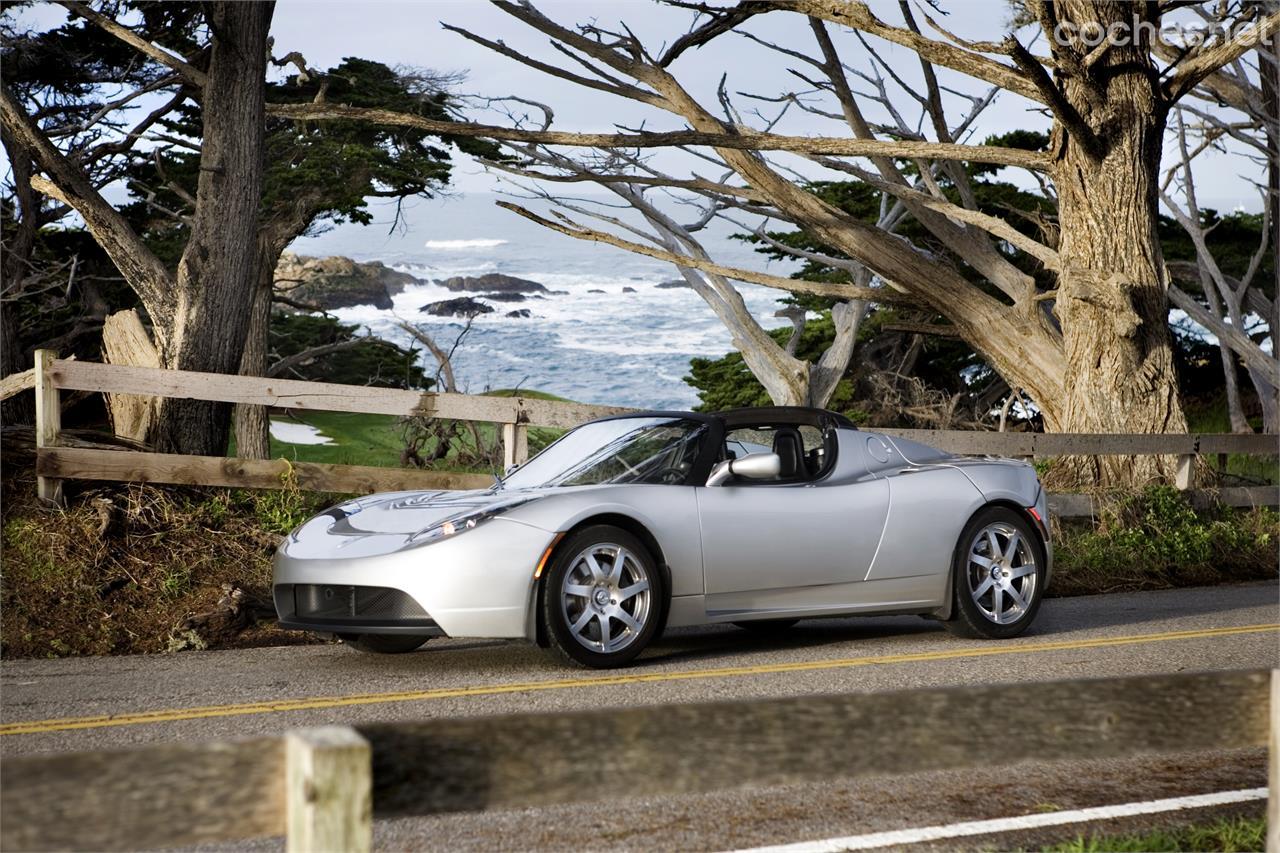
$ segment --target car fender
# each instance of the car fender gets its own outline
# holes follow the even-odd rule
[[[562,488],[506,513],[506,519],[533,526],[552,534],[567,532],[596,516],[621,515],[644,527],[658,544],[670,577],[670,593],[673,597],[703,593],[701,537],[694,488],[683,486],[637,484],[581,488]]]

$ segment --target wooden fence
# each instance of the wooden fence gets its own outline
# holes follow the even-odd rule
[[[1276,740],[1280,723],[1280,671],[1233,671],[951,688],[404,722],[304,730],[277,737],[217,743],[170,743],[129,750],[7,757],[0,781],[0,847],[7,850],[136,849],[286,835],[290,851],[369,850],[372,818],[556,805],[614,796],[649,797],[844,778],[1070,759],[1112,759],[1174,752],[1270,746],[1269,852],[1280,853],[1280,762]],[[610,785],[582,784],[603,777]]]
[[[32,370],[0,380],[0,400],[27,388],[35,389],[38,490],[41,498],[60,503],[63,479],[80,479],[278,489],[287,483],[309,490],[356,493],[409,489],[481,489],[493,481],[488,475],[409,469],[147,453],[113,448],[67,446],[60,433],[60,392],[73,391],[196,399],[294,409],[428,417],[493,423],[501,430],[506,467],[527,459],[529,426],[569,428],[592,419],[632,410],[513,396],[501,397],[426,392],[102,364],[57,358],[52,351],[39,350]],[[992,455],[1029,459],[1068,455],[1171,455],[1179,458],[1177,485],[1184,490],[1193,487],[1196,457],[1233,454],[1276,455],[1280,450],[1277,436],[1228,434],[1056,434],[884,429],[885,434],[909,438],[957,454]],[[1225,488],[1193,497],[1239,506],[1279,505],[1280,487]],[[1060,517],[1087,516],[1094,512],[1094,501],[1086,495],[1052,495],[1049,509]]]

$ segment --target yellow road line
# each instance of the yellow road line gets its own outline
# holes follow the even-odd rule
[[[1057,651],[1102,648],[1230,636],[1280,631],[1280,622],[1242,626],[1144,634],[1083,640],[989,644],[938,651],[664,672],[634,672],[556,680],[411,691],[302,698],[83,717],[14,722],[0,725],[0,736],[144,724],[210,718],[452,698],[673,681],[694,680],[835,669]]]

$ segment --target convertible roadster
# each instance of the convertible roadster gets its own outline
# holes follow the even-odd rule
[[[526,638],[584,666],[611,667],[629,663],[667,627],[727,622],[754,631],[779,631],[804,618],[866,614],[918,614],[937,619],[962,637],[1007,639],[1023,632],[1034,619],[1050,574],[1051,552],[1044,492],[1031,466],[1007,459],[955,457],[912,441],[858,429],[841,415],[811,408],[747,408],[715,414],[650,412],[599,419],[572,430],[484,491],[383,493],[351,500],[312,518],[287,537],[274,559],[274,599],[282,627],[336,634],[360,651],[411,652],[432,637]]]

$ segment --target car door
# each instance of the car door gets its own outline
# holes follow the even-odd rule
[[[834,459],[818,480],[778,483],[738,481],[722,486],[695,489],[702,535],[705,594],[708,616],[727,619],[761,611],[807,613],[840,610],[857,601],[858,589],[872,563],[887,513],[888,483],[875,476],[831,478],[832,468],[849,469]],[[858,452],[853,444],[838,450]]]

